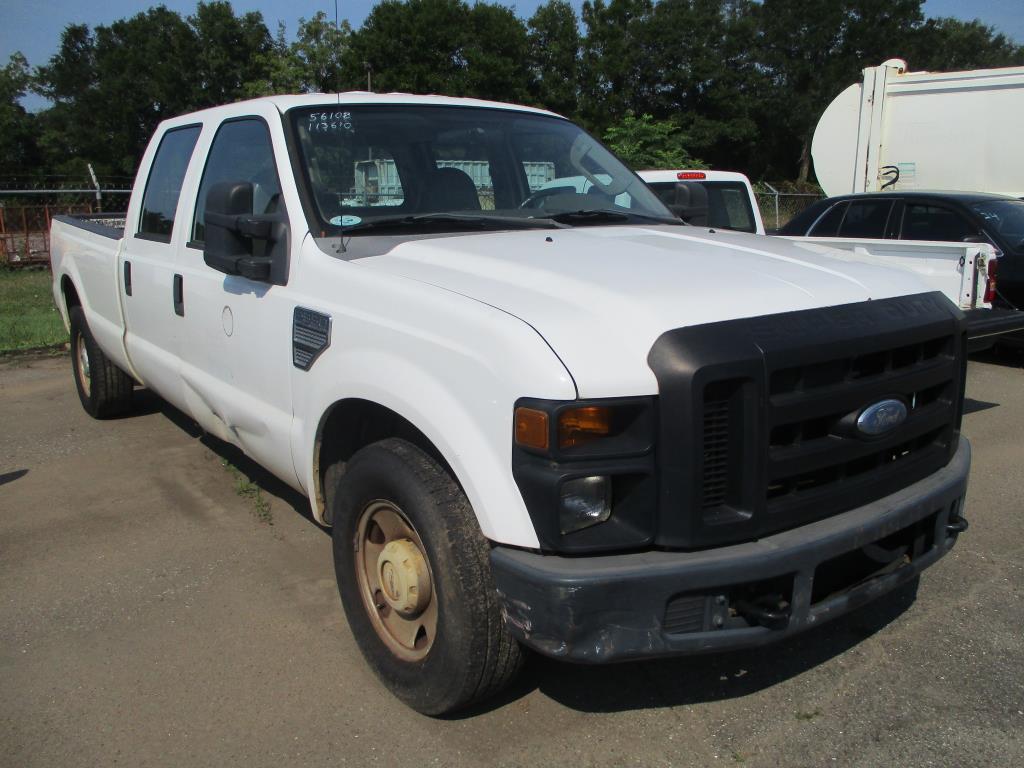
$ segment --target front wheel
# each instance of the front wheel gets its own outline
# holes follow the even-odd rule
[[[77,306],[70,308],[69,316],[71,336],[70,340],[72,368],[78,393],[82,406],[90,416],[100,419],[120,415],[130,410],[134,382],[130,376],[111,362],[95,342],[81,308]]]
[[[356,452],[327,496],[332,510],[334,563],[342,602],[355,639],[372,669],[393,693],[412,708],[429,715],[443,715],[494,694],[512,680],[522,664],[522,650],[504,625],[490,571],[487,542],[480,531],[470,504],[454,480],[434,459],[412,444],[400,439],[386,439]]]

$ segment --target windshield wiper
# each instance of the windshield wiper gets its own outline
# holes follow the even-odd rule
[[[567,211],[550,215],[549,218],[557,222],[565,224],[584,224],[621,223],[640,219],[664,224],[677,225],[686,225],[683,221],[679,219],[629,211],[620,211],[604,209],[592,209],[590,210]]]
[[[398,229],[422,227],[438,228],[448,226],[457,229],[511,229],[564,228],[566,224],[561,224],[551,218],[540,218],[463,213],[432,213],[381,217],[372,219],[353,225],[344,227],[345,233],[378,229]]]

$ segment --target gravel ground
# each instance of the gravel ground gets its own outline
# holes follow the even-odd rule
[[[964,431],[974,445],[974,464],[967,510],[972,525],[953,552],[908,588],[797,639],[757,652],[596,668],[575,667],[535,658],[518,685],[501,699],[459,718],[433,721],[403,707],[380,687],[362,661],[342,616],[332,573],[329,535],[309,518],[305,501],[227,447],[202,437],[186,418],[142,392],[138,414],[108,423],[89,420],[77,402],[66,358],[14,360],[0,365],[0,766],[408,765],[593,766],[643,765],[857,766],[1012,765],[1024,761],[1024,519],[1022,512],[1024,393],[1021,357],[991,357],[970,364]],[[270,510],[262,510],[225,461],[254,477]]]

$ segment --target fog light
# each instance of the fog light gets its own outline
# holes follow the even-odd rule
[[[611,482],[608,476],[588,476],[567,481],[561,485],[560,526],[563,535],[586,528],[608,520],[611,513]]]

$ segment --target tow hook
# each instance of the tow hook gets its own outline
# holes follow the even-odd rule
[[[738,614],[751,623],[775,630],[787,628],[790,617],[790,604],[778,596],[764,596],[753,601],[739,600],[734,605],[734,609]]]
[[[946,530],[948,534],[953,535],[959,534],[964,532],[968,529],[969,525],[968,521],[964,517],[957,515],[950,516],[950,518],[946,526]]]

